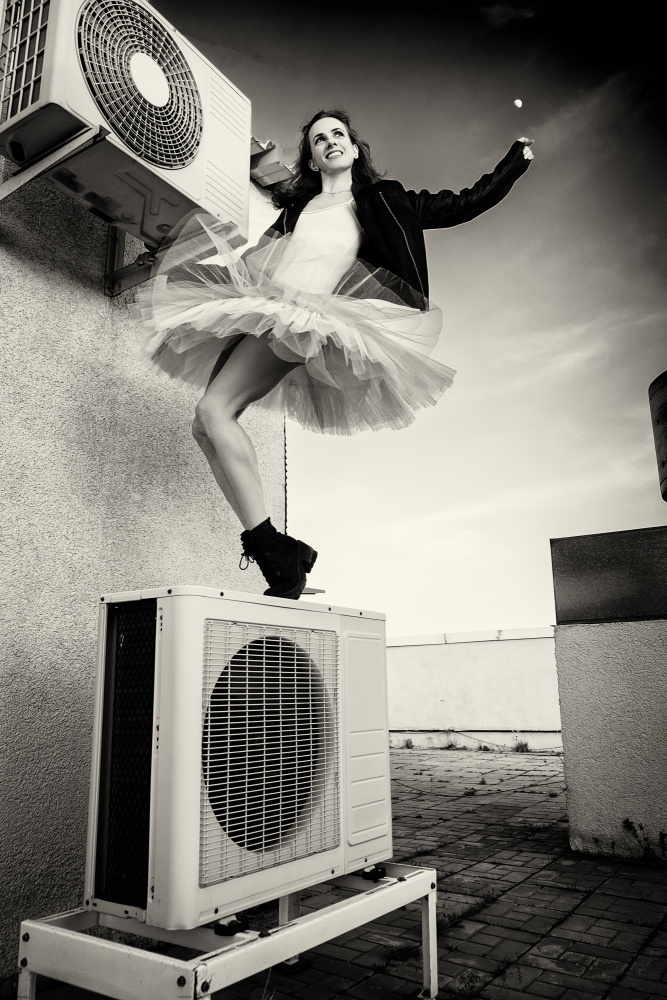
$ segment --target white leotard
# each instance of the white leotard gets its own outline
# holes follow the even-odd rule
[[[356,257],[361,241],[362,230],[354,208],[354,198],[349,202],[301,213],[293,234],[292,244],[284,256],[276,277],[288,286],[309,292],[331,292]]]
[[[354,199],[347,202],[310,211],[302,212],[297,222],[294,232],[297,237],[305,239],[323,240],[328,243],[345,246],[349,251],[354,253],[358,250],[361,239],[361,227],[358,221],[354,207]]]

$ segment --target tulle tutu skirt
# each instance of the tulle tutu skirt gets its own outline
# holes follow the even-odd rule
[[[388,271],[365,264],[339,245],[318,246],[289,235],[262,238],[259,244],[241,254],[233,248],[234,230],[210,216],[192,213],[170,240],[155,277],[139,288],[133,307],[141,353],[152,367],[182,382],[205,388],[223,350],[229,354],[242,336],[266,337],[273,352],[286,361],[299,362],[275,389],[252,406],[282,412],[311,431],[349,435],[361,430],[404,427],[412,422],[419,408],[434,405],[451,384],[455,371],[429,358],[443,325],[441,311]]]

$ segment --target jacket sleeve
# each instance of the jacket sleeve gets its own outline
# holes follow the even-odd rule
[[[418,192],[408,190],[407,194],[413,207],[418,212],[424,229],[444,228],[467,222],[494,206],[506,196],[515,182],[528,168],[531,162],[522,155],[525,144],[517,140],[491,173],[483,175],[471,188],[464,189],[458,194],[448,190],[443,190],[434,194],[424,190]]]
[[[283,236],[286,232],[286,222],[287,210],[285,207],[276,218],[269,228],[264,232],[263,236],[268,237],[272,237],[277,233]]]

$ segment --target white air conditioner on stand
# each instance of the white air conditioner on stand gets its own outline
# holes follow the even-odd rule
[[[83,132],[108,131],[105,140],[91,144],[50,169],[43,176],[101,218],[156,246],[185,214],[197,207],[239,228],[241,237],[247,237],[251,108],[249,100],[144,0],[5,0],[0,57],[0,152],[22,168],[35,163]]]
[[[329,606],[182,586],[105,596],[100,605],[99,649],[87,858],[85,908],[134,919],[165,929],[192,928],[389,858],[392,854],[384,615]]]

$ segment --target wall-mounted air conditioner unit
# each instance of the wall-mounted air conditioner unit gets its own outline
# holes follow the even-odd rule
[[[384,615],[193,587],[174,588],[104,596],[100,608],[98,672],[88,839],[85,907],[169,929],[192,928],[392,856]]]
[[[155,246],[185,214],[197,207],[239,227],[242,236],[247,236],[250,140],[250,101],[144,0],[6,0],[0,58],[0,153],[21,167],[31,165],[86,130],[108,129],[108,135],[45,172],[47,179],[105,220],[115,224]]]

